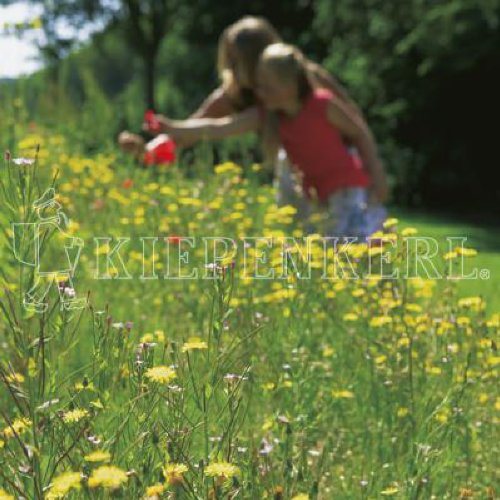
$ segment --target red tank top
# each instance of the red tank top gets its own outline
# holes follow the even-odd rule
[[[320,200],[324,201],[333,193],[339,189],[351,187],[368,187],[370,179],[358,156],[349,152],[343,141],[339,130],[328,121],[327,114],[327,105],[335,95],[327,89],[316,89],[310,95],[297,115],[289,117],[280,113],[279,120],[279,136],[282,144],[290,160],[303,174],[303,185],[305,193],[309,196],[311,188],[315,189]]]

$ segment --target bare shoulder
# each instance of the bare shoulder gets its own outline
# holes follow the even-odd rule
[[[235,111],[231,100],[226,90],[221,86],[219,86],[208,95],[199,108],[191,117],[196,118],[221,118],[233,114]]]

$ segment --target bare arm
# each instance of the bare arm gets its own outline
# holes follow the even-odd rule
[[[371,137],[371,141],[375,142],[374,136],[370,128],[367,123],[363,113],[361,109],[353,99],[348,94],[345,88],[340,84],[338,80],[320,65],[311,61],[310,60],[308,67],[313,77],[313,82],[316,86],[329,89],[334,92],[347,107],[354,113],[355,113],[362,122],[367,132]]]
[[[258,130],[259,126],[259,114],[257,108],[253,107],[238,114],[221,118],[192,118],[185,120],[171,120],[163,116],[157,116],[163,131],[171,135],[174,139],[183,143],[190,142],[195,142],[203,139],[214,140]]]
[[[220,118],[234,114],[235,111],[231,102],[224,88],[218,87],[206,98],[200,106],[189,118]]]
[[[359,152],[364,166],[372,178],[372,188],[375,194],[380,201],[384,201],[387,197],[388,193],[387,181],[384,168],[378,156],[377,148],[375,142],[371,133],[363,120],[349,109],[347,105],[337,97],[328,103],[327,114],[328,120],[344,135],[350,139]]]

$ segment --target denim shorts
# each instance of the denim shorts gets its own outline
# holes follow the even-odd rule
[[[355,237],[359,242],[364,241],[374,232],[382,228],[383,223],[387,216],[387,212],[383,206],[377,203],[369,203],[368,196],[368,189],[359,187],[340,189],[329,197],[326,204],[327,216],[326,214],[325,233],[328,236],[347,237]]]
[[[383,223],[387,216],[387,211],[381,204],[368,202],[368,190],[360,187],[345,188],[333,193],[323,204],[318,205],[310,200],[301,192],[301,188],[286,160],[286,155],[281,150],[276,167],[275,183],[277,202],[278,206],[291,205],[297,209],[296,219],[301,224],[306,234],[317,233],[331,237],[354,237],[362,242],[375,231],[382,229]]]

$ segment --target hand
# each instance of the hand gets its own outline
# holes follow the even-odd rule
[[[146,125],[146,129],[151,133],[156,134],[160,132],[161,131],[161,127],[156,115],[154,111],[150,109],[149,109],[145,112],[144,117],[144,121]]]
[[[131,133],[127,131],[122,131],[119,135],[118,140],[119,146],[124,152],[129,153],[133,155],[138,157],[142,155],[144,151],[144,141],[141,136]]]
[[[144,121],[142,125],[142,129],[149,133],[158,135],[159,134],[167,131],[170,120],[164,116],[159,114],[155,114],[151,111],[147,111],[144,116]]]
[[[370,203],[384,203],[388,199],[389,193],[389,189],[387,181],[385,174],[381,174],[377,175],[374,175],[372,184],[369,189],[369,199]]]

